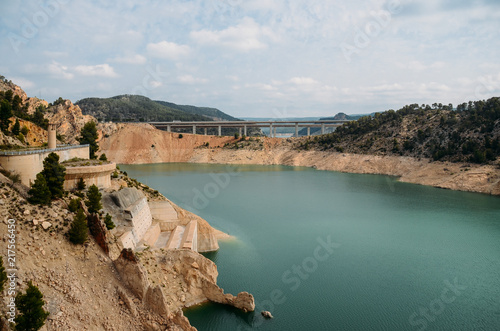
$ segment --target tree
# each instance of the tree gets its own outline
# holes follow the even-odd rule
[[[76,245],[79,244],[83,244],[87,240],[88,236],[88,232],[87,221],[83,209],[79,208],[75,217],[68,232],[70,242]]]
[[[87,199],[89,199],[85,202],[87,206],[90,213],[97,213],[102,207],[101,200],[101,196],[102,196],[98,189],[96,185],[92,185],[89,189],[87,195]]]
[[[81,176],[77,184],[77,190],[81,191],[85,189],[86,187],[86,185],[84,180]]]
[[[52,196],[46,180],[42,173],[38,173],[34,182],[31,187],[31,188],[28,192],[29,196],[28,201],[33,204],[48,205],[50,204],[51,198]]]
[[[16,121],[13,127],[12,128],[12,133],[14,136],[18,136],[20,132],[20,124],[18,119],[16,119]]]
[[[97,143],[98,136],[95,122],[91,121],[85,124],[81,131],[81,135],[78,139],[81,145],[82,144],[89,144],[90,146],[90,158],[95,160],[96,156],[96,152],[98,151],[99,147]]]
[[[74,198],[76,199],[71,199],[69,205],[68,203],[68,207],[69,211],[76,213],[80,207],[80,203],[81,199],[79,198]]]
[[[47,157],[43,162],[44,169],[43,169],[42,173],[45,178],[53,199],[62,197],[64,192],[63,187],[65,175],[65,167],[59,164],[59,156],[52,152]]]
[[[107,157],[104,153],[100,155],[99,160],[103,161],[107,161]]]
[[[27,135],[29,132],[29,130],[27,126],[23,125],[23,127],[22,127],[20,132],[25,136],[27,136]]]
[[[3,265],[3,259],[0,255],[0,293],[2,293],[4,288],[4,285],[7,280],[7,275],[5,271],[5,269]]]
[[[12,115],[12,109],[10,103],[5,99],[0,101],[0,129],[5,133],[6,133],[10,124],[10,120],[9,120]]]
[[[104,223],[105,223],[107,229],[110,230],[116,227],[112,220],[112,216],[107,213],[104,219]]]
[[[18,293],[15,299],[17,310],[18,308],[18,314],[15,320],[15,330],[20,331],[35,331],[40,329],[44,325],[45,321],[49,314],[50,313],[43,309],[44,302],[43,298],[43,294],[39,291],[38,287],[34,286],[30,280],[26,293],[27,294]]]
[[[48,119],[45,119],[44,116],[46,109],[44,105],[41,105],[37,107],[35,112],[33,115],[32,122],[36,124],[42,128],[46,130],[48,129]]]

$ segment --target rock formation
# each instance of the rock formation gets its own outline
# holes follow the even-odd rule
[[[63,104],[58,104],[53,111],[46,114],[46,117],[49,121],[57,124],[57,133],[64,137],[64,143],[69,144],[77,144],[78,140],[77,139],[80,135],[81,130],[86,122],[93,121],[97,123],[95,118],[89,115],[83,115],[81,109],[73,104],[70,100],[65,100]]]

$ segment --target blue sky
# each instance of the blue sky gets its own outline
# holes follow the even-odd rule
[[[456,104],[500,95],[500,0],[370,0],[366,1],[274,0],[203,0],[146,1],[40,0],[36,1],[1,1],[0,6],[0,74],[17,83],[31,96],[41,97],[50,102],[61,96],[74,102],[85,97],[107,97],[123,94],[141,94],[151,98],[183,104],[216,107],[232,115],[242,117],[280,117],[329,116],[341,111],[350,114],[396,109],[406,104],[439,102]]]

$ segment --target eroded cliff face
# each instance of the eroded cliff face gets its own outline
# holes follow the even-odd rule
[[[52,123],[52,122],[57,124],[57,133],[64,136],[64,143],[69,144],[79,144],[77,139],[80,135],[81,130],[87,122],[91,121],[98,122],[95,118],[89,115],[83,115],[81,109],[73,104],[70,100],[65,100],[63,104],[58,104],[52,112],[48,112],[45,117]]]
[[[242,292],[235,296],[225,293],[216,283],[218,274],[216,265],[212,261],[193,251],[184,249],[177,249],[165,251],[145,251],[137,254],[137,259],[131,251],[124,250],[118,259],[114,262],[117,269],[128,289],[144,302],[147,307],[162,316],[167,316],[171,320],[182,317],[182,309],[207,301],[231,305],[244,311],[253,311],[255,307],[254,299],[252,295],[246,292]]]
[[[161,131],[147,125],[141,126],[125,124],[108,138],[102,140],[101,147],[107,155],[113,155],[113,159],[118,163],[128,163],[132,164],[170,162],[214,163],[219,164],[250,164],[304,166],[325,170],[355,173],[380,174],[398,176],[401,181],[450,189],[500,195],[500,169],[498,165],[483,165],[443,162],[432,162],[428,159],[420,159],[408,157],[353,154],[324,151],[307,151],[294,149],[296,139],[258,138],[259,142],[250,147],[234,149],[223,148],[225,143],[233,144],[237,141],[232,137],[221,137],[185,134],[182,139],[178,139],[178,134]],[[209,147],[203,147],[208,141]]]

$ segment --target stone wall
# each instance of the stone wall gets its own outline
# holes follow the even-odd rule
[[[31,186],[37,174],[43,170],[43,160],[52,152],[58,154],[60,158],[59,163],[76,157],[84,159],[89,159],[89,149],[88,145],[74,145],[76,146],[62,147],[54,149],[48,149],[36,151],[22,152],[4,152],[0,153],[0,164],[4,169],[17,174],[21,175],[21,181],[24,185]]]

